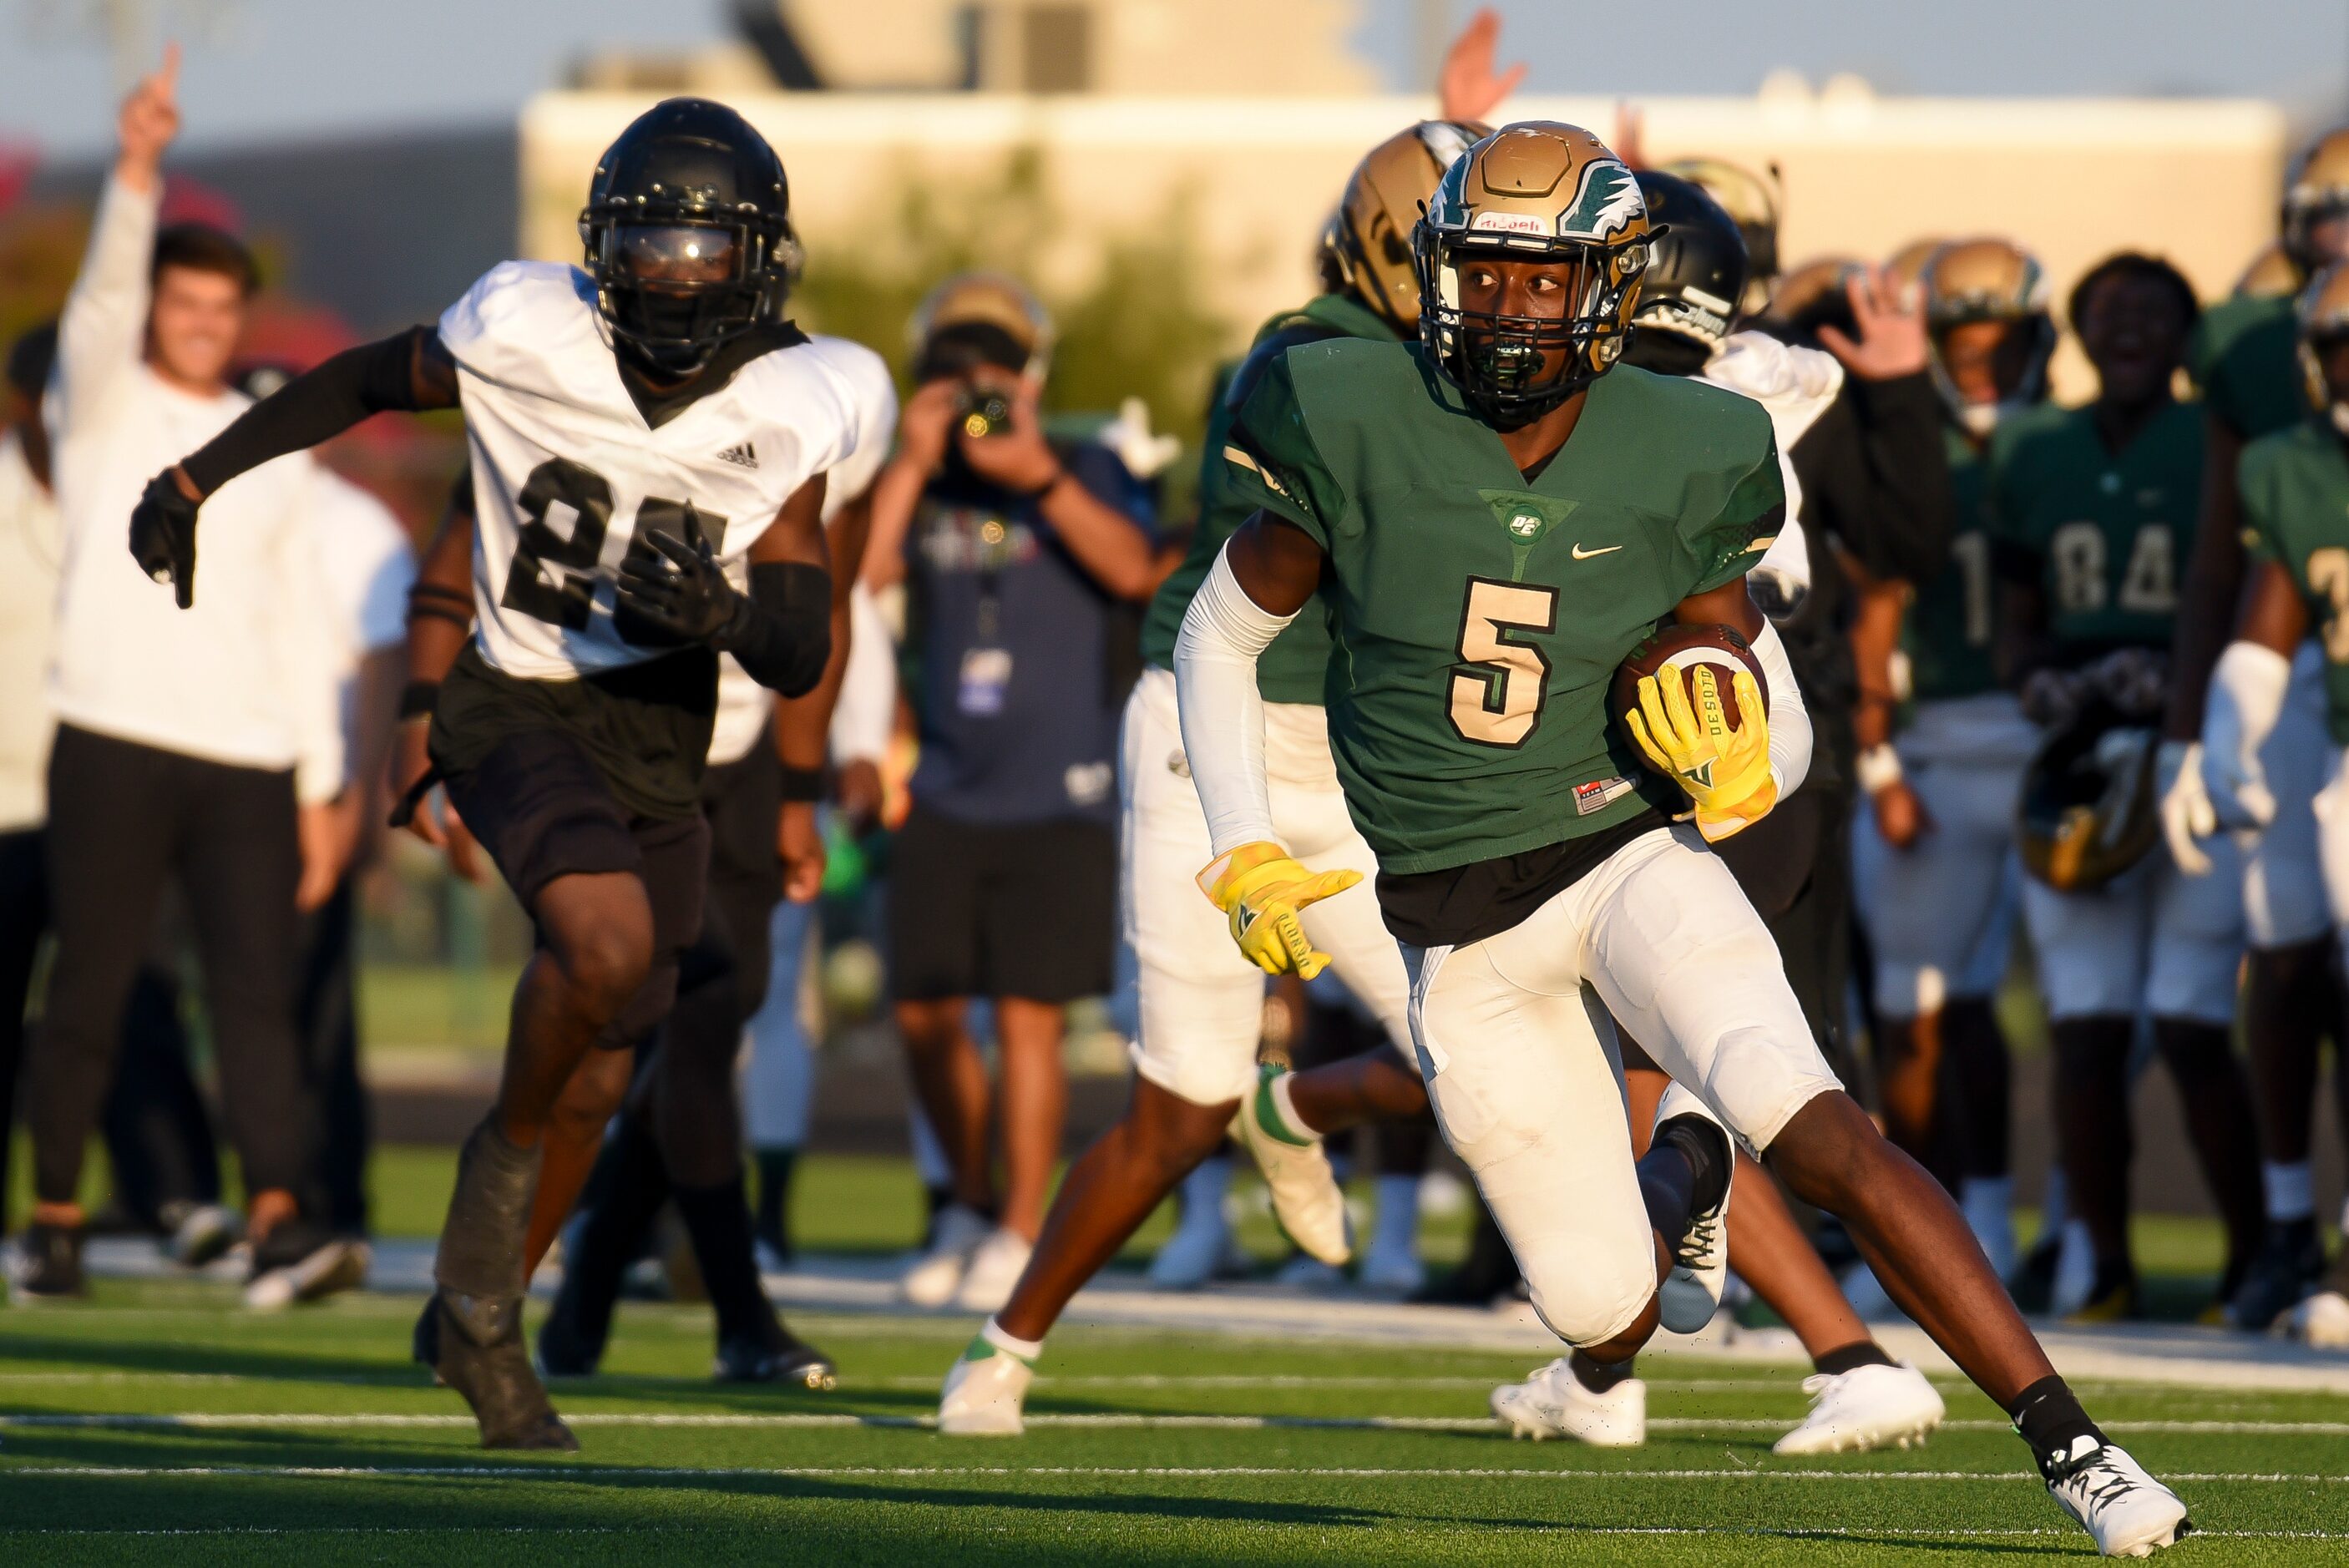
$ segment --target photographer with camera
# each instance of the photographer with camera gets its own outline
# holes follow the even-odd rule
[[[921,744],[909,815],[894,843],[889,923],[891,988],[918,1097],[953,1168],[953,1200],[903,1286],[910,1300],[991,1311],[1019,1276],[1040,1227],[1061,1137],[1067,1091],[1061,1057],[1065,1003],[1110,990],[1114,953],[1116,736],[1120,706],[1138,665],[1133,614],[1157,583],[1150,505],[1139,484],[1106,447],[1048,438],[1037,412],[1052,331],[1030,292],[1001,276],[964,273],[934,289],[912,324],[917,389],[905,400],[897,454],[875,484],[867,581],[876,589],[904,582],[905,668]],[[970,998],[991,998],[1001,1083],[999,1137],[984,1067],[965,1024]],[[991,1150],[1000,1143],[1003,1181],[996,1181]]]

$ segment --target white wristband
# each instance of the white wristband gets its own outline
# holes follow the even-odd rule
[[[1903,771],[1899,758],[1892,744],[1880,742],[1860,752],[1856,760],[1856,780],[1864,792],[1873,795],[1902,779]]]

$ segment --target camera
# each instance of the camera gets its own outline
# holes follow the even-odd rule
[[[957,405],[958,424],[963,434],[972,438],[983,438],[1006,433],[1011,425],[1011,407],[1009,399],[999,391],[971,387],[961,393]]]

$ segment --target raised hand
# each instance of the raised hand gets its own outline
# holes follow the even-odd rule
[[[1925,322],[1914,301],[1905,298],[1883,268],[1855,269],[1847,285],[1857,330],[1856,338],[1829,325],[1818,328],[1819,341],[1854,375],[1868,380],[1884,380],[1921,372],[1929,362]]]
[[[1494,8],[1481,6],[1452,44],[1439,71],[1440,118],[1455,120],[1485,121],[1521,82],[1527,68],[1522,61],[1495,76],[1494,66],[1500,19]]]
[[[180,129],[181,119],[175,92],[181,56],[178,44],[167,45],[160,67],[140,81],[126,98],[118,117],[119,152],[116,177],[141,192],[153,190],[162,155]]]

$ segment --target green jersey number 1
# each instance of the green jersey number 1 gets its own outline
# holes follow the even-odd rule
[[[1558,590],[1472,576],[1468,583],[1456,650],[1464,666],[1451,676],[1448,707],[1452,725],[1462,738],[1476,744],[1512,748],[1522,746],[1535,730],[1546,696],[1550,662],[1538,647],[1508,639],[1509,632],[1553,633],[1557,627]]]

